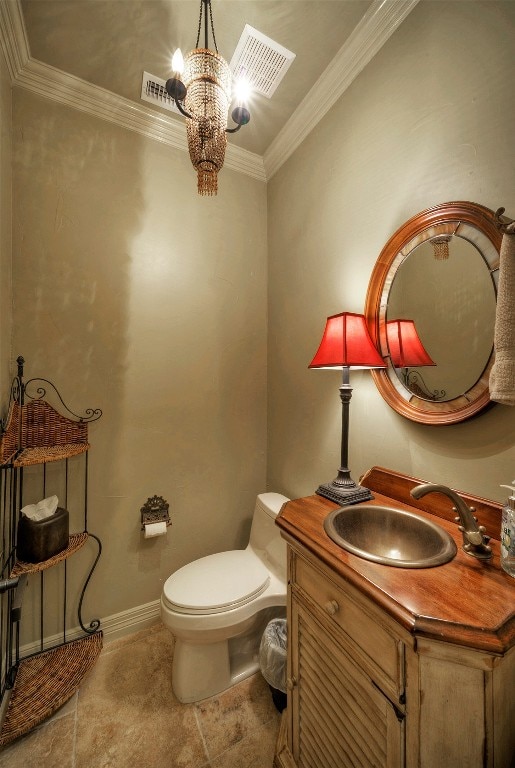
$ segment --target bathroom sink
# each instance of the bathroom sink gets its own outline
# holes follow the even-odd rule
[[[436,523],[408,511],[379,505],[360,504],[334,510],[324,519],[324,528],[328,536],[339,546],[357,556],[381,564],[405,568],[424,568],[437,566],[448,562],[456,555],[457,547],[451,536]]]

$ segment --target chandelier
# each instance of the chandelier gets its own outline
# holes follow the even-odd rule
[[[232,74],[228,64],[218,52],[214,30],[211,5],[211,0],[201,0],[196,44],[195,48],[184,59],[179,49],[175,53],[172,61],[173,77],[166,81],[166,91],[174,100],[178,110],[186,117],[187,141],[191,161],[198,174],[198,194],[203,195],[217,195],[217,176],[223,165],[227,140],[227,133],[234,133],[250,121],[250,113],[241,99],[230,115],[237,127],[227,128],[228,112],[232,96]],[[204,48],[199,48],[199,44],[202,22],[204,22]],[[209,49],[209,25],[215,50]]]

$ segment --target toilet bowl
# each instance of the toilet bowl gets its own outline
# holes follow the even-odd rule
[[[288,499],[280,494],[270,492],[257,495],[249,542],[245,550],[232,550],[207,556],[188,564],[171,575],[164,584],[161,599],[161,618],[176,638],[173,660],[172,685],[175,696],[183,703],[191,703],[217,694],[259,670],[258,654],[261,637],[269,620],[286,615],[286,546],[274,521],[282,506]]]

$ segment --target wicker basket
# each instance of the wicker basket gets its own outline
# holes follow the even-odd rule
[[[6,745],[30,731],[51,715],[69,699],[79,687],[85,675],[94,664],[102,648],[102,632],[97,633],[23,660],[19,667],[0,735],[0,746]]]
[[[88,451],[88,423],[73,420],[59,414],[46,400],[33,400],[21,406],[15,400],[11,405],[4,432],[0,438],[0,464],[4,465],[11,462],[16,466],[22,466],[30,464],[38,464],[48,461],[56,461]]]

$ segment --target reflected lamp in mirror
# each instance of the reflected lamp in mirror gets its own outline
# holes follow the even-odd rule
[[[404,386],[418,396],[434,400],[438,400],[446,396],[445,390],[436,390],[430,392],[420,372],[411,369],[429,366],[436,366],[424,347],[418,333],[413,320],[397,319],[386,322],[386,333],[388,349],[388,355],[393,366],[399,370]]]
[[[352,479],[348,463],[349,407],[352,391],[350,384],[350,369],[359,369],[385,368],[385,364],[374,345],[368,331],[364,315],[344,312],[327,318],[322,340],[309,368],[342,369],[342,383],[339,389],[342,407],[341,454],[340,466],[336,478],[330,482],[319,486],[316,493],[341,505],[352,504],[368,500],[374,497],[368,489],[360,486]]]
[[[421,341],[413,320],[396,319],[387,322],[386,327],[389,355],[393,365],[397,368],[401,368],[427,366],[432,366],[436,365],[425,349]]]

